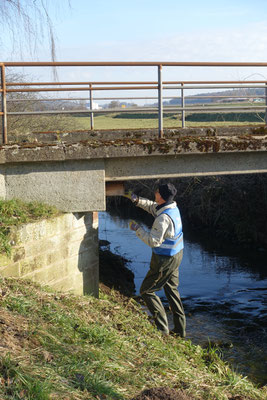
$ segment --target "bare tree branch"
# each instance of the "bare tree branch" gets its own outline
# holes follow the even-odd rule
[[[4,33],[8,36],[11,41],[13,46],[13,50],[22,54],[26,47],[32,56],[36,54],[38,46],[47,38],[49,43],[51,60],[55,62],[56,56],[56,45],[55,32],[50,11],[51,1],[53,4],[58,3],[62,3],[62,1],[56,0],[0,0],[0,27]],[[4,47],[5,43],[3,43],[3,34],[1,39],[0,37],[0,48]],[[70,0],[65,0],[69,8],[70,6]]]

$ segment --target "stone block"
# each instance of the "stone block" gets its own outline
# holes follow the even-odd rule
[[[69,276],[64,277],[61,279],[57,281],[51,283],[51,287],[54,289],[59,291],[70,292],[74,293],[78,295],[82,295],[84,294],[83,289],[83,277],[81,273],[71,277]]]
[[[46,238],[50,236],[54,236],[60,234],[61,234],[62,230],[61,224],[61,220],[64,219],[63,216],[57,216],[57,217],[46,220]]]
[[[61,246],[61,248],[57,250],[58,249],[53,250],[55,251],[47,252],[46,257],[46,264],[47,266],[56,264],[64,262],[64,260],[66,260],[67,251],[67,247]]]
[[[31,279],[32,279],[37,282],[44,284],[51,285],[51,283],[60,279],[65,276],[69,276],[68,274],[68,270],[66,264],[67,263],[61,262],[61,263],[50,265],[46,267],[42,267],[42,268],[36,271],[34,271],[31,275]]]
[[[1,166],[0,167],[0,199],[5,199],[6,197],[6,192],[5,175],[5,167]]]
[[[86,236],[83,240],[78,240],[75,242],[70,242],[68,246],[68,255],[70,258],[74,256],[76,256],[80,253],[85,252],[89,252],[90,249],[92,245],[92,241],[90,237]]]
[[[20,242],[23,242],[36,241],[46,237],[47,233],[46,228],[46,220],[36,222],[27,224],[24,224],[18,228],[18,238]]]
[[[48,234],[54,235],[60,233],[62,236],[62,233],[67,231],[72,230],[72,225],[73,217],[72,213],[63,213],[63,214],[53,219],[47,221],[47,225]]]
[[[20,277],[20,263],[18,262],[11,262],[10,264],[6,264],[4,267],[0,267],[0,276],[5,278],[10,277]]]
[[[68,243],[74,243],[78,241],[80,241],[80,242],[85,238],[87,237],[87,232],[84,226],[79,228],[73,229],[73,230],[66,233],[66,234],[62,236],[62,240],[63,240]]]
[[[77,257],[79,253],[81,244],[81,241],[78,241],[70,243],[69,242],[68,247],[67,254],[68,258],[75,257]]]
[[[12,261],[15,262],[19,261],[20,260],[24,259],[25,255],[25,247],[17,247],[12,249]]]
[[[1,268],[11,264],[13,262],[11,258],[4,254],[0,254],[0,271],[1,269]]]
[[[35,257],[33,255],[33,257],[25,259],[20,261],[20,269],[21,277],[28,277],[28,275],[31,275],[37,270],[43,266],[43,264],[39,256]]]
[[[49,253],[54,251],[58,248],[64,246],[64,242],[62,243],[60,235],[54,237],[44,238],[41,240],[27,243],[24,248],[25,250],[25,257],[28,258],[33,256],[33,255],[37,256],[41,255],[45,253],[49,254]]]
[[[72,226],[74,228],[78,228],[87,226],[86,225],[86,213],[75,213],[74,215],[73,213]]]

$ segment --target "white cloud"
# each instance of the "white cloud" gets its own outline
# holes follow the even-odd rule
[[[267,46],[267,26],[263,23],[248,25],[242,28],[210,30],[206,29],[199,32],[195,32],[166,37],[162,36],[160,40],[127,41],[117,40],[107,41],[94,44],[90,43],[85,47],[61,48],[59,52],[60,61],[156,61],[235,62],[266,62]],[[60,80],[71,81],[83,81],[148,80],[157,80],[157,68],[85,68],[81,67],[76,69],[68,68],[59,69]],[[179,80],[217,79],[224,80],[243,80],[250,76],[254,79],[267,79],[267,68],[183,68],[179,68],[164,68],[164,79]],[[44,60],[48,57],[40,55],[39,60]]]

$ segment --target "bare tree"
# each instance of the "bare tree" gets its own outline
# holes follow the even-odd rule
[[[23,138],[24,141],[26,137],[29,142],[31,134],[43,132],[56,132],[58,133],[68,131],[77,130],[77,123],[78,117],[85,115],[77,113],[75,116],[66,114],[52,114],[44,115],[40,114],[32,115],[22,114],[25,112],[53,111],[72,110],[86,110],[85,102],[78,100],[71,100],[67,101],[63,100],[50,100],[52,99],[35,92],[9,92],[7,95],[7,104],[8,112],[22,113],[19,115],[8,115],[7,124],[10,142]],[[29,78],[18,73],[16,74],[12,72],[7,74],[6,81],[10,84],[18,83],[22,84],[26,81],[29,82]],[[25,86],[20,86],[20,90],[29,88],[25,82]]]
[[[50,10],[51,2],[58,7],[62,1],[58,0],[0,0],[0,26],[2,30],[12,42],[14,51],[22,53],[24,46],[27,46],[31,55],[35,54],[39,44],[46,38],[48,38],[50,48],[50,52],[52,61],[55,61],[56,52],[55,45],[55,35]],[[2,41],[0,40],[1,47],[4,46],[2,34]],[[70,7],[70,0],[65,0],[65,1]]]

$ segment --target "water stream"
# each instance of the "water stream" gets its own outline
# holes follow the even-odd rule
[[[261,249],[254,251],[246,251],[235,246],[218,244],[212,237],[205,237],[185,231],[185,244],[184,255],[180,270],[180,282],[179,289],[183,302],[187,318],[187,338],[196,344],[204,345],[215,342],[221,346],[223,353],[223,358],[231,364],[234,369],[261,385],[267,384],[267,270],[266,266],[267,252]],[[110,251],[122,255],[131,261],[127,267],[134,272],[135,278],[136,294],[138,294],[141,283],[147,272],[151,255],[151,249],[142,242],[128,227],[129,220],[103,212],[100,213],[99,238],[110,242]],[[163,291],[158,293],[163,302],[167,304]]]

